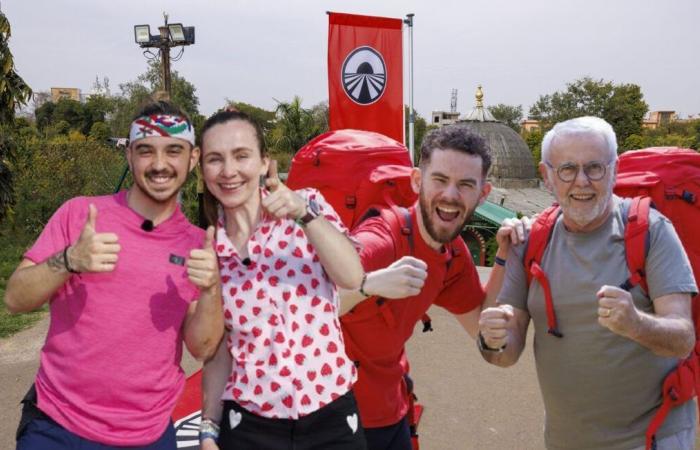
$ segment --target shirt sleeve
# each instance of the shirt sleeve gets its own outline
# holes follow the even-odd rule
[[[650,210],[650,226],[649,231],[650,235],[649,250],[645,264],[646,277],[649,290],[649,295],[652,300],[662,296],[674,293],[688,293],[692,295],[696,294],[698,290],[688,257],[672,224],[668,219],[654,210]]]
[[[76,200],[74,199],[63,204],[52,216],[33,245],[24,255],[25,258],[30,260],[36,264],[40,264],[56,253],[62,250],[73,242],[73,237],[77,240],[74,229],[80,221],[80,217],[73,217],[71,211]],[[87,217],[87,208],[83,215],[83,222]],[[71,219],[76,222],[71,224]],[[81,228],[77,227],[78,233]]]
[[[356,239],[360,246],[360,258],[365,271],[369,272],[385,268],[395,261],[395,248],[391,231],[388,226],[379,216],[366,219],[353,230],[352,237]]]
[[[477,271],[465,246],[463,250],[465,255],[466,260],[461,273],[457,274],[455,281],[446,286],[441,292],[434,303],[455,315],[464,314],[482,305],[486,295]]]
[[[506,262],[504,279],[502,287],[496,299],[502,304],[507,304],[524,311],[528,311],[527,304],[528,290],[527,277],[523,263],[527,244],[523,244],[510,247]]]

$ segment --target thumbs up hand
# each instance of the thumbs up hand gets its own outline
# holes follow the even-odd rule
[[[209,289],[214,287],[218,287],[220,275],[219,273],[218,260],[214,247],[215,235],[215,227],[209,226],[206,231],[206,234],[202,249],[194,249],[190,251],[190,255],[186,262],[188,277],[191,282],[202,289]]]
[[[94,204],[90,204],[86,222],[76,243],[71,246],[67,253],[68,263],[71,268],[78,272],[109,272],[114,270],[118,259],[118,254],[121,248],[118,242],[118,236],[114,233],[96,233],[96,227],[97,209]]]
[[[272,216],[279,219],[283,218],[300,219],[306,212],[306,202],[303,198],[283,184],[279,179],[277,169],[277,161],[271,160],[265,184],[271,194],[262,200],[262,207]]]

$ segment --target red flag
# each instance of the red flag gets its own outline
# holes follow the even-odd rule
[[[402,19],[334,13],[329,13],[328,67],[329,93],[329,118],[331,130],[349,128],[379,132],[400,142],[404,142],[404,123],[402,57]]]

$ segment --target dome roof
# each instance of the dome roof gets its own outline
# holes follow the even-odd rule
[[[514,188],[537,187],[538,183],[534,161],[530,150],[519,134],[503,123],[496,120],[487,109],[483,107],[483,93],[479,85],[476,96],[477,103],[475,108],[463,118],[459,120],[459,124],[466,127],[484,139],[492,150],[492,165],[488,178],[496,187],[507,188]]]

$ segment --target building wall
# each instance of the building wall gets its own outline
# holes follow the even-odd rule
[[[81,93],[80,89],[76,88],[69,88],[51,87],[51,98],[54,103],[61,99],[69,99],[77,101],[81,101]]]

